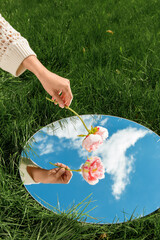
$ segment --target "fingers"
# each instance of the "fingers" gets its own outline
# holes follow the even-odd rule
[[[54,100],[58,103],[61,108],[64,108],[64,106],[69,106],[71,104],[73,97],[70,86],[70,81],[68,79],[62,78],[61,78],[62,80],[61,89],[53,92],[52,96],[52,100]]]
[[[58,91],[58,94],[61,95],[62,93],[62,91]]]
[[[53,100],[55,105],[57,105],[57,102],[55,98],[53,96],[52,99]],[[58,94],[61,98],[63,97],[61,97],[62,91],[58,91]],[[64,99],[62,99],[62,100],[63,100]]]
[[[64,98],[64,101],[67,107],[68,106],[71,104],[73,97],[70,86],[70,82],[67,78],[66,81],[67,79],[67,84],[65,85],[61,96],[62,98],[63,100]]]
[[[56,176],[58,179],[62,177],[62,176],[65,172],[65,168],[59,168],[59,169],[56,174]]]
[[[70,86],[70,81],[69,83],[68,93],[66,99],[66,104],[68,107],[71,103],[73,99],[73,97],[72,92]]]
[[[65,105],[62,99],[58,94],[59,93],[54,93],[53,97],[52,95],[52,100],[54,100],[58,103],[61,108],[64,108],[64,104]],[[55,104],[56,104],[56,103],[55,102]]]
[[[71,171],[65,170],[66,169],[71,169],[69,167],[61,163],[56,163],[56,165],[62,167],[61,169],[64,169],[64,171],[60,171],[60,169],[57,173],[58,177],[62,177],[63,174],[63,180],[65,183],[69,183],[70,180],[72,176],[73,175]]]
[[[59,163],[55,163],[55,165],[65,168],[66,168],[68,167],[64,164],[57,162]]]
[[[72,177],[73,173],[70,171],[66,170],[65,175],[65,182],[68,183],[69,183]],[[66,168],[69,169],[68,165]]]
[[[72,101],[73,97],[72,93],[66,94],[68,93],[63,92],[61,96],[62,100],[64,101],[65,105],[69,107]]]
[[[55,105],[57,105],[57,102],[61,108],[64,108],[65,106],[69,107],[71,103],[73,98],[72,93],[71,96],[67,96],[69,95],[63,92],[61,96],[60,96],[57,94],[55,92],[52,98],[53,101],[55,101]]]
[[[56,174],[59,169],[60,168],[54,168],[49,170],[49,175],[54,174]]]

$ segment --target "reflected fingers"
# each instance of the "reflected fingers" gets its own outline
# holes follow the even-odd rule
[[[56,165],[67,169],[71,169],[66,165],[61,163],[55,163]],[[72,171],[67,171],[66,169],[65,174],[66,172],[67,176],[72,176],[72,174],[73,176]]]

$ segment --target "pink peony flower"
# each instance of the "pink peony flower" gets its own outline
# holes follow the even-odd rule
[[[102,144],[104,140],[108,137],[108,130],[105,128],[98,126],[94,128],[91,129],[92,133],[88,134],[85,138],[82,143],[82,147],[86,149],[86,150],[90,152],[96,150],[100,144]]]
[[[100,158],[96,156],[92,157],[91,157],[87,159],[85,163],[81,166],[82,175],[83,177],[89,184],[94,185],[99,182],[99,179],[101,179],[105,178],[104,169],[104,167],[102,163]]]
[[[86,136],[82,143],[82,147],[86,149],[86,150],[90,152],[95,150],[97,149],[99,145],[103,143],[102,137],[100,135],[96,134],[90,134]]]
[[[96,134],[100,135],[104,141],[108,136],[108,130],[107,129],[103,127],[97,126],[98,127],[94,127],[98,129],[97,130]]]

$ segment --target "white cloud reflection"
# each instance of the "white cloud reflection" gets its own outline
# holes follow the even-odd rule
[[[40,152],[39,156],[40,155],[41,156],[42,155],[49,154],[54,152],[53,144],[51,143],[45,144],[47,143],[43,143],[39,145],[38,148]]]
[[[40,133],[42,132],[37,133],[39,134],[35,134],[34,139],[35,143],[36,142],[44,141],[43,142],[47,139],[47,136],[43,136],[45,135]]]
[[[103,126],[107,123],[108,119],[109,118],[106,118],[102,120],[99,125],[102,126]]]
[[[144,137],[150,131],[146,130],[138,129],[130,127],[127,128],[122,130],[120,130],[115,133],[105,142],[103,144],[94,154],[99,155],[101,155],[101,157],[107,173],[111,175],[113,180],[112,191],[112,193],[116,199],[119,199],[121,194],[125,189],[126,185],[130,183],[129,176],[129,175],[133,170],[133,164],[135,160],[135,159],[132,153],[128,156],[127,157],[126,152],[130,147],[135,145],[135,144],[139,139]]]

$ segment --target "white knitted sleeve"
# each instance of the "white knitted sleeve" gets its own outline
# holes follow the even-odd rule
[[[1,14],[0,15],[0,68],[12,74],[13,76],[17,77],[21,75],[26,69],[21,64],[25,58],[31,55],[35,55],[37,57],[36,53],[31,49],[27,40],[18,32],[3,18]]]
[[[25,185],[36,184],[40,184],[35,182],[34,181],[30,175],[29,174],[27,170],[27,166],[35,167],[39,167],[31,161],[31,159],[23,157],[21,157],[19,166],[19,170],[22,181]]]

